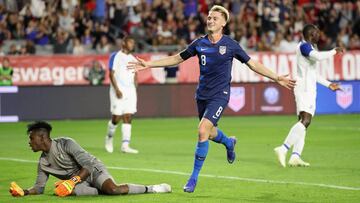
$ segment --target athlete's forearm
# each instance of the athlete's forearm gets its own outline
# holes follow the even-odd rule
[[[259,74],[275,81],[279,80],[278,79],[278,75],[272,71],[268,68],[267,68],[262,64],[254,60],[250,59],[247,64],[250,69]]]
[[[317,82],[326,87],[329,87],[331,83],[331,82],[324,78],[319,75],[316,75],[316,78]]]
[[[117,90],[118,92],[119,88],[117,85],[117,84],[116,80],[114,76],[114,72],[112,71],[110,71],[110,81],[115,90]]]
[[[160,67],[171,66],[176,65],[184,61],[181,57],[180,54],[177,54],[175,55],[163,58],[158,60],[150,61],[147,62],[146,65],[152,68]]]
[[[83,168],[79,171],[78,176],[80,176],[81,181],[82,180],[86,180],[90,174],[89,170],[85,169],[87,168]]]
[[[333,50],[327,51],[323,51],[319,52],[321,51],[312,50],[309,55],[311,58],[316,60],[319,61],[329,58],[332,56],[334,56],[336,54],[336,50],[334,48]]]
[[[28,188],[30,189],[25,189],[24,192],[25,197],[27,195],[37,195],[42,193],[38,193],[38,191],[34,188]]]

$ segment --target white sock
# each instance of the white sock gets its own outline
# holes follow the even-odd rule
[[[147,191],[147,188],[149,188],[143,185],[131,184],[127,184],[129,189],[128,195],[129,194],[142,194],[146,192],[148,192],[150,191]]]
[[[292,154],[298,155],[300,157],[304,147],[305,141],[306,131],[305,131],[301,134],[299,134],[299,138],[295,143],[293,148],[293,152]]]
[[[131,139],[131,124],[127,123],[123,123],[122,126],[122,147],[128,147]]]
[[[299,121],[294,125],[293,126],[290,130],[287,137],[286,138],[284,142],[284,143],[283,147],[287,149],[287,150],[293,146],[297,141],[299,139],[304,136],[306,129],[304,125]]]
[[[113,136],[115,133],[117,126],[118,125],[113,125],[112,121],[111,120],[108,122],[108,126],[107,135],[109,138],[113,137]]]

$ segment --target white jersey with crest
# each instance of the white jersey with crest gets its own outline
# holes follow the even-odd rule
[[[135,80],[135,74],[133,71],[126,69],[129,62],[137,61],[135,57],[131,54],[127,54],[121,51],[112,53],[110,57],[109,64],[109,69],[114,72],[114,77],[116,81],[118,87],[122,94],[122,99],[117,98],[115,90],[111,83],[110,88],[110,101],[111,105],[110,110],[113,115],[121,115],[130,113],[131,115],[137,111],[136,104],[137,106],[137,100]]]
[[[135,83],[134,79],[135,73],[132,71],[127,69],[127,66],[129,62],[137,61],[135,57],[131,54],[127,54],[121,51],[119,51],[113,53],[110,58],[109,65],[110,70],[114,70],[114,75],[118,86],[120,90],[124,90],[128,89],[135,88]]]
[[[318,82],[323,85],[327,87],[332,83],[317,74],[317,62],[323,60],[327,59],[331,57],[337,53],[334,49],[330,51],[318,51],[310,42],[303,41],[298,44],[296,51],[297,66],[296,85],[294,91],[296,101],[297,109],[297,113],[304,111],[313,115],[314,115],[315,111],[316,99],[316,83]]]

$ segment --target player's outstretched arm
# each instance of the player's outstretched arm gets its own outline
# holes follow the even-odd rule
[[[315,60],[318,61],[324,60],[331,57],[332,56],[333,56],[338,53],[343,53],[344,51],[345,50],[341,47],[337,47],[329,51],[322,51],[312,50],[309,54],[310,57]]]
[[[250,59],[247,63],[248,67],[255,72],[261,75],[269,78],[273,80],[282,86],[288,89],[293,89],[296,83],[296,81],[289,78],[288,79],[288,75],[279,76],[266,67],[262,64],[254,60]]]
[[[39,194],[36,189],[32,188],[28,189],[25,189],[25,190],[20,187],[16,182],[12,182],[10,183],[10,187],[9,191],[12,196],[17,197],[22,197],[26,195],[35,195]]]
[[[140,58],[136,57],[138,61],[134,62],[129,62],[127,66],[128,69],[133,70],[136,72],[139,71],[149,68],[163,67],[176,65],[184,61],[181,57],[180,54],[175,54],[177,55],[174,55],[157,60],[151,61],[146,61]]]

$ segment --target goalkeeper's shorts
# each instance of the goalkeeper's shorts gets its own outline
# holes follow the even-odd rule
[[[99,165],[95,166],[93,171],[90,175],[86,180],[86,182],[90,183],[90,185],[100,190],[101,190],[102,186],[102,184],[108,179],[112,179],[114,183],[115,182],[113,178],[108,171],[104,165],[97,164]]]

